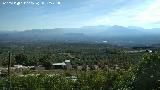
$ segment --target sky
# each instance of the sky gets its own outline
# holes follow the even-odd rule
[[[20,30],[39,29],[43,29],[64,28],[75,28],[85,26],[109,25],[131,26],[134,26],[146,28],[160,28],[160,0],[1,0],[0,3],[0,30]],[[34,4],[35,5],[29,4],[24,4],[24,2],[33,2]],[[11,4],[8,2],[14,2],[16,3],[11,5]],[[17,3],[19,2],[23,2],[21,4]],[[39,5],[35,3],[39,2]],[[41,3],[44,2],[43,4]]]

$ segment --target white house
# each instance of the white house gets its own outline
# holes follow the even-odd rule
[[[72,67],[70,61],[71,60],[65,60],[65,62],[59,63],[53,63],[52,65],[54,70],[55,69],[66,69],[64,68],[71,69]]]
[[[52,65],[54,70],[55,69],[64,69],[66,65],[63,61],[62,63],[53,63]]]

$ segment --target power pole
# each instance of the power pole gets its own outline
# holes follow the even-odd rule
[[[8,52],[8,56],[9,54],[8,59],[8,77],[9,81],[8,79],[9,84],[9,88],[8,86],[9,90],[11,90],[11,54],[12,53]]]

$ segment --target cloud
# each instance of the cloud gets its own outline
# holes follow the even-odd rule
[[[153,0],[155,1],[151,3],[145,10],[140,12],[141,13],[136,14],[136,15],[134,19],[138,22],[142,24],[151,24],[155,23],[160,22],[160,0]]]
[[[128,6],[126,6],[116,10],[115,11],[108,14],[106,12],[106,14],[95,17],[94,18],[89,20],[88,23],[91,24],[93,22],[94,25],[101,25],[99,24],[108,25],[114,25],[131,26],[140,26],[146,28],[152,28],[158,26],[158,23],[160,26],[160,12],[159,14],[160,10],[160,0],[144,0],[146,1],[138,5],[132,5],[132,7]]]
[[[61,0],[61,5],[57,6],[53,6],[33,7],[17,8],[19,7],[7,9],[1,8],[0,7],[0,12],[1,12],[5,13],[1,15],[0,20],[1,18],[0,27],[2,28],[15,29],[22,27],[25,29],[30,28],[38,28],[43,26],[44,28],[65,27],[78,27],[92,25],[111,25],[132,26],[138,26],[146,28],[158,27],[160,24],[160,4],[160,0],[108,0]],[[20,26],[16,26],[17,23],[20,23]],[[14,18],[11,17],[14,16]]]

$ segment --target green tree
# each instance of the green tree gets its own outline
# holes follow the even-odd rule
[[[29,63],[27,56],[24,54],[22,53],[15,56],[15,64],[26,65]]]
[[[44,56],[39,59],[40,64],[44,66],[46,69],[50,69],[52,65],[52,61],[50,57],[47,55]]]
[[[160,88],[160,54],[146,54],[143,59],[140,63],[137,69],[136,73],[135,88],[135,89],[140,90],[159,90]]]

